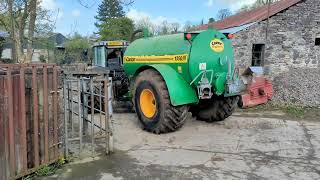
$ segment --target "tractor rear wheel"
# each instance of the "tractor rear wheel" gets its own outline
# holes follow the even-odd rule
[[[237,106],[237,103],[239,99],[240,98],[236,96],[232,97],[226,97],[216,96],[209,100],[203,101],[197,106],[193,108],[195,109],[193,112],[196,117],[200,120],[205,120],[203,121],[209,122],[222,121],[231,116]]]
[[[162,77],[156,70],[149,69],[140,73],[137,77],[135,81],[133,95],[133,100],[135,107],[136,112],[139,119],[144,129],[150,132],[157,134],[172,132],[182,127],[188,117],[188,113],[189,107],[186,105],[176,107],[171,105],[168,90],[165,82]]]

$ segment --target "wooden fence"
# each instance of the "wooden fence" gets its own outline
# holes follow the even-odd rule
[[[31,173],[39,169],[41,166],[50,164],[58,160],[61,154],[60,148],[59,123],[59,93],[58,89],[59,83],[59,67],[54,64],[40,64],[16,65],[0,64],[0,179],[15,179]]]

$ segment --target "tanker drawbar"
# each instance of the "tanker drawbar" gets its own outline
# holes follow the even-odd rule
[[[130,90],[132,94],[135,109],[141,123],[146,130],[157,134],[171,132],[176,130],[182,127],[187,118],[190,110],[199,119],[205,120],[209,122],[224,120],[231,115],[237,104],[238,98],[244,86],[237,73],[235,66],[232,46],[230,40],[223,34],[213,29],[195,33],[185,33],[153,37],[146,37],[136,40],[130,44],[125,53],[124,58],[124,70],[130,81]]]

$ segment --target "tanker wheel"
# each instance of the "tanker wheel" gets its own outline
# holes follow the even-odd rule
[[[155,71],[150,69],[142,72],[137,76],[134,86],[134,90],[133,99],[137,115],[144,129],[150,132],[157,134],[172,132],[182,127],[186,120],[188,116],[188,112],[189,108],[187,105],[175,107],[171,105],[170,101],[167,87],[165,82],[162,77],[159,73]]]
[[[238,96],[230,97],[224,97],[218,96],[220,97],[215,97],[209,100],[204,101],[200,102],[200,104],[193,109],[195,109],[194,114],[199,120],[203,120],[207,122],[223,121],[224,120],[230,116],[231,116],[237,106],[237,101],[238,103],[239,98]]]

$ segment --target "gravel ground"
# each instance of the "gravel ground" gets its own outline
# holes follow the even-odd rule
[[[223,122],[214,123],[210,124],[193,119],[189,119],[183,128],[176,132],[162,135],[154,135],[141,130],[138,124],[135,114],[115,114],[115,144],[116,152],[110,156],[93,159],[89,158],[67,165],[55,175],[44,179],[77,179],[90,180],[99,179],[103,180],[116,179],[165,179],[278,179],[320,179],[320,121],[299,121],[291,120],[279,112],[272,112],[272,118],[251,115],[238,113]]]

